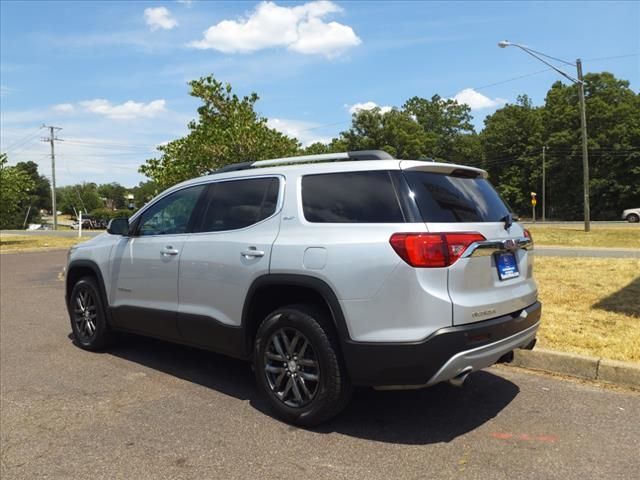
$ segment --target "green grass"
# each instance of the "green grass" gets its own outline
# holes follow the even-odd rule
[[[540,226],[528,224],[527,228],[531,231],[535,244],[543,246],[582,247],[613,248],[635,248],[640,249],[640,226],[621,226],[617,227],[613,226],[593,226],[590,232],[584,232],[583,227],[578,225],[562,226]]]
[[[0,235],[0,253],[14,253],[52,249],[61,249],[68,248],[76,244],[90,239],[86,237],[81,238],[75,237],[65,237],[37,235],[32,236],[22,235]]]

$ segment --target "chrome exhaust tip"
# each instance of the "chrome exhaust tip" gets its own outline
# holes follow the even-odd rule
[[[522,348],[526,350],[532,350],[535,346],[537,342],[537,337],[533,339],[533,340],[523,347]]]
[[[456,387],[461,387],[463,386],[465,381],[469,375],[473,370],[474,369],[470,366],[464,369],[456,376],[448,380],[448,382],[452,385]]]
[[[514,358],[514,354],[513,350],[509,352],[500,357],[496,363],[509,363],[513,362]]]

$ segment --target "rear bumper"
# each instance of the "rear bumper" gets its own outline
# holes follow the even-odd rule
[[[368,386],[427,386],[451,379],[462,373],[481,369],[496,363],[500,357],[516,348],[524,347],[534,340],[540,323],[541,304],[536,302],[523,310],[489,320],[458,326],[442,328],[421,342],[403,343],[378,343],[346,342],[343,346],[345,361],[352,381],[355,385]]]

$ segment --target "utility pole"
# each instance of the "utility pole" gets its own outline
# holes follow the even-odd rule
[[[60,141],[60,139],[55,136],[55,131],[63,130],[61,127],[49,126],[43,125],[44,128],[48,128],[50,130],[50,134],[49,138],[42,139],[42,141],[50,143],[51,151],[52,177],[52,202],[53,224],[53,229],[57,231],[57,216],[56,193],[55,164],[55,142],[56,140]]]
[[[584,91],[584,83],[581,60],[577,58],[576,65],[531,49],[523,45],[503,40],[498,43],[499,48],[506,48],[510,46],[517,47],[538,60],[548,66],[578,86],[581,127],[582,150],[583,164],[583,178],[584,232],[590,232],[589,179],[588,151],[587,140],[586,113],[586,107]],[[563,71],[542,57],[566,64],[577,68],[577,79]]]
[[[544,223],[546,220],[546,157],[546,146],[543,146],[542,149],[542,222]]]
[[[585,232],[590,232],[590,212],[589,177],[588,149],[587,140],[586,113],[586,108],[584,90],[584,84],[581,59],[577,59],[576,63],[578,79],[579,99],[580,105],[581,127],[582,146],[583,168],[583,175],[584,213],[584,226]]]

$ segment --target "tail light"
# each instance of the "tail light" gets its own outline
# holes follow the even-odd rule
[[[455,263],[472,243],[485,240],[484,236],[476,232],[463,232],[459,233],[398,233],[391,235],[390,244],[399,256],[408,264],[413,267],[427,268],[446,267]]]
[[[528,229],[524,229],[524,237],[530,239],[533,243],[533,239],[531,233]]]

